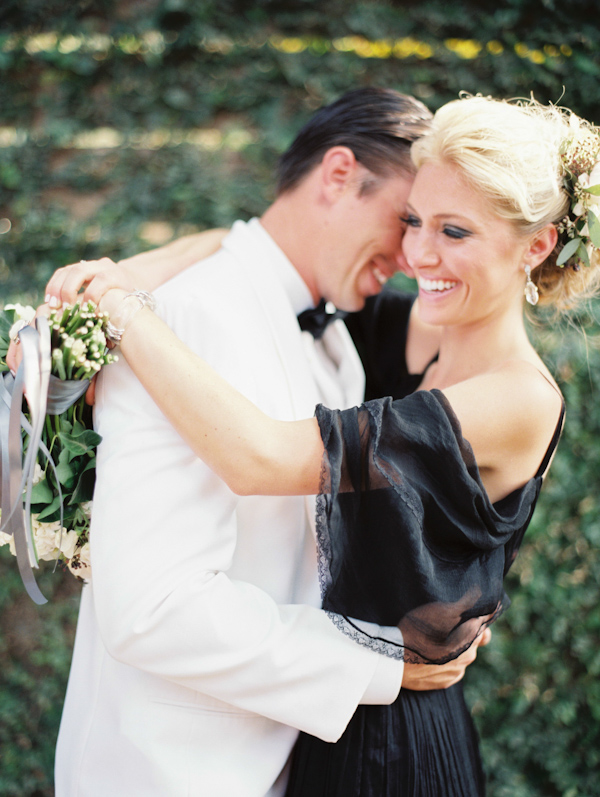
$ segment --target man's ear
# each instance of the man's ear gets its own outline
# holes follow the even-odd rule
[[[556,228],[554,224],[550,223],[533,236],[526,254],[526,261],[530,263],[533,268],[543,263],[553,250],[557,242],[558,236]]]
[[[343,146],[335,146],[326,151],[320,164],[321,172],[321,185],[323,193],[329,202],[333,203],[353,185],[356,181],[359,165],[353,152],[350,148]]]

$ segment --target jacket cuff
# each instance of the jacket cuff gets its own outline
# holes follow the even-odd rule
[[[398,696],[400,689],[403,675],[404,663],[402,660],[393,659],[385,655],[374,653],[378,660],[371,680],[360,702],[365,705],[388,705],[394,702]]]

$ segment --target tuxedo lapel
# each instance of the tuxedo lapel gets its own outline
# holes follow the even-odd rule
[[[258,237],[248,225],[237,222],[223,244],[250,272],[249,284],[263,310],[272,333],[274,343],[286,380],[295,419],[311,417],[320,398],[307,358],[297,320],[283,285],[276,264],[277,260],[285,257],[273,241],[265,233]],[[273,248],[265,253],[265,246]]]

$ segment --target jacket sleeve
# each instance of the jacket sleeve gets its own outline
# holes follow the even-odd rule
[[[92,533],[92,564],[94,599],[101,635],[110,654],[123,663],[236,706],[332,741],[340,736],[359,702],[391,702],[396,697],[402,676],[401,665],[360,646],[341,634],[323,611],[306,605],[278,605],[269,594],[251,583],[228,577],[237,541],[236,497],[192,452],[167,421],[123,360],[106,369],[97,391],[97,427],[104,440],[99,449]],[[178,335],[254,401],[259,401],[265,388],[265,339],[248,333],[247,325],[253,322],[247,294],[238,309],[235,296],[187,293],[185,278],[162,291],[162,313]]]

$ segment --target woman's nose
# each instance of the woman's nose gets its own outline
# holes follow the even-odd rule
[[[426,266],[437,265],[439,261],[439,256],[430,235],[419,229],[406,234],[404,240],[403,245],[404,256],[410,269],[413,269],[420,266]]]

